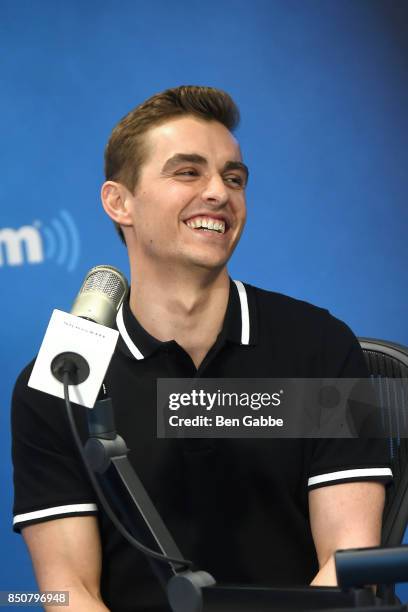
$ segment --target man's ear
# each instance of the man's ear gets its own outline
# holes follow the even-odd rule
[[[118,224],[127,226],[132,224],[131,217],[129,213],[129,199],[132,195],[127,188],[123,185],[114,181],[107,181],[102,185],[101,192],[101,199],[105,211],[112,220]]]

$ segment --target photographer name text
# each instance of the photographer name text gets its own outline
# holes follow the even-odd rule
[[[263,416],[255,417],[251,415],[246,415],[242,417],[237,417],[227,418],[221,415],[217,415],[214,417],[199,415],[190,418],[186,417],[181,417],[177,415],[171,415],[168,420],[170,427],[191,428],[219,428],[246,427],[250,428],[281,427],[285,426],[283,418],[275,418],[271,416]]]

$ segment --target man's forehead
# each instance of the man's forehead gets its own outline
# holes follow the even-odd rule
[[[239,144],[231,132],[223,125],[217,121],[200,119],[190,116],[185,116],[172,119],[150,129],[146,135],[146,144],[163,158],[168,158],[181,151],[187,154],[198,154],[205,157],[210,153],[222,154],[233,160],[242,160]]]

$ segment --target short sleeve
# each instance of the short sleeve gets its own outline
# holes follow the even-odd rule
[[[344,439],[333,438],[314,440],[312,445],[308,483],[309,489],[346,482],[365,481],[373,481],[387,483],[392,481],[392,475],[390,460],[389,443],[387,439],[373,438],[366,438]],[[323,336],[323,349],[322,353],[324,360],[322,369],[325,378],[368,378],[369,375],[362,350],[357,339],[347,325],[327,313]]]
[[[93,514],[97,512],[95,496],[74,443],[62,400],[27,387],[32,367],[31,363],[17,379],[12,398],[12,449],[14,486],[13,529],[19,533],[23,527],[31,524],[64,517]],[[86,424],[86,416],[85,409],[79,406],[73,406],[74,415],[81,438],[85,440]]]

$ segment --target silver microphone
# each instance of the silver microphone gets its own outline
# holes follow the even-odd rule
[[[114,327],[117,313],[126,295],[128,288],[127,280],[119,270],[112,266],[100,265],[91,269],[87,274],[71,309],[71,314],[76,316],[110,328]],[[50,365],[53,376],[62,383],[65,373],[69,373],[69,384],[77,385],[86,380],[90,373],[89,365],[85,358],[77,352],[66,351],[55,356]]]
[[[99,324],[109,327],[114,327],[117,313],[126,295],[128,288],[127,280],[121,272],[113,266],[105,265],[99,265],[91,269],[87,274],[70,311],[73,315],[87,319]]]

